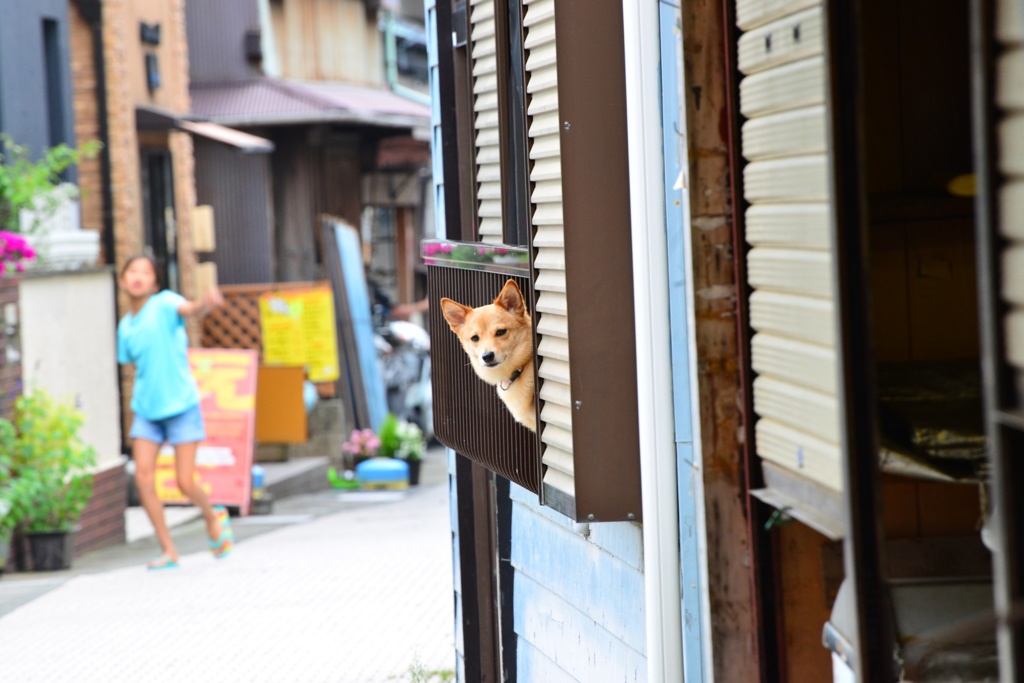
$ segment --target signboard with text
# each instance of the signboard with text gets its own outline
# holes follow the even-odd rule
[[[259,300],[263,353],[263,363],[272,366],[297,366],[307,368],[309,380],[313,382],[325,382],[338,380],[339,374],[334,300],[332,291],[324,286],[305,290],[284,290],[263,294]]]
[[[243,515],[249,511],[255,428],[255,401],[258,358],[256,351],[229,349],[189,349],[189,360],[199,391],[207,438],[199,445],[196,458],[196,479],[214,504],[240,507]],[[164,445],[157,459],[156,486],[159,499],[169,503],[189,503],[177,487],[173,449]]]

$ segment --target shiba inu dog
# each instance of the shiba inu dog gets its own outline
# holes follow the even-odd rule
[[[519,287],[510,278],[491,304],[475,308],[469,307],[447,298],[441,298],[442,312],[454,333],[458,336],[476,374],[485,382],[496,387],[499,398],[504,402],[514,418],[532,431],[536,431],[532,320]]]

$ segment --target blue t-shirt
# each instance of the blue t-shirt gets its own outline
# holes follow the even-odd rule
[[[186,300],[177,293],[166,290],[150,297],[137,314],[127,314],[118,324],[118,363],[135,365],[135,378],[131,407],[134,412],[149,420],[160,420],[177,415],[199,404],[200,398],[196,384],[190,370],[187,351],[188,341],[183,318],[178,313],[179,306]]]

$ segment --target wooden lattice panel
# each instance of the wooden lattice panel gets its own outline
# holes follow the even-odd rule
[[[270,283],[266,284],[221,286],[221,291],[225,301],[225,305],[214,311],[204,318],[202,328],[202,346],[216,348],[247,349],[258,351],[262,361],[262,339],[260,323],[259,300],[262,295],[269,292],[287,290],[306,289],[330,284],[325,282],[298,282],[294,283]]]

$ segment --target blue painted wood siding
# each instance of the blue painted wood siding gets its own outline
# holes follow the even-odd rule
[[[641,526],[630,523],[575,524],[557,512],[539,506],[535,495],[513,484],[512,561],[515,571],[514,594],[514,627],[518,638],[517,651],[518,680],[523,681],[602,683],[646,681],[643,556]]]

